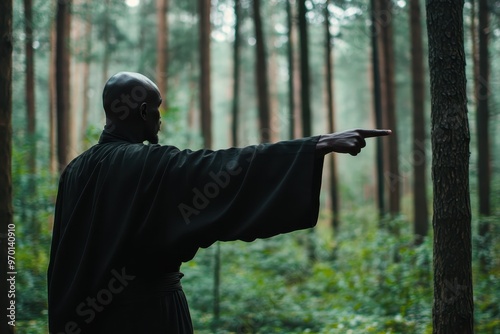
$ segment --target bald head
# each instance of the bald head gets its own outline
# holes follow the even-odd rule
[[[155,83],[145,76],[139,73],[129,72],[119,72],[111,77],[106,83],[103,92],[103,105],[107,118],[116,121],[126,121],[130,118],[133,119],[137,117],[140,106],[144,103],[158,103],[161,99],[160,93]]]
[[[145,76],[141,74],[132,72],[119,72],[111,77],[106,83],[103,92],[103,105],[106,115],[106,125],[105,129],[109,132],[117,134],[126,139],[132,142],[140,142],[147,140],[152,143],[158,143],[158,138],[157,134],[161,123],[159,108],[162,101],[159,90],[155,83]]]

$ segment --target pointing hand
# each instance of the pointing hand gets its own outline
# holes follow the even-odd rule
[[[323,135],[321,135],[316,147],[316,152],[319,154],[324,155],[331,152],[344,153],[348,153],[355,156],[360,152],[362,148],[366,146],[365,138],[384,136],[390,135],[393,131],[389,130],[371,129],[372,130],[364,129],[356,129],[354,130],[350,130]]]

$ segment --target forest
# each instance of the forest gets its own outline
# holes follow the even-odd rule
[[[162,94],[160,144],[193,149],[219,149],[301,138],[357,128],[392,129],[392,136],[367,139],[367,147],[357,156],[334,154],[325,156],[319,219],[316,227],[251,242],[218,242],[199,251],[194,259],[182,265],[183,283],[196,333],[500,333],[500,59],[500,0],[200,0],[186,1],[152,0],[2,0],[0,7],[0,262],[0,298],[1,316],[0,333],[48,334],[47,273],[59,176],[71,160],[98,142],[105,123],[101,92],[108,78],[119,71],[141,72],[155,82]],[[9,306],[15,301],[15,321],[9,323]],[[15,277],[15,288],[7,279]]]

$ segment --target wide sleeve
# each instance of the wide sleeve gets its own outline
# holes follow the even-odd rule
[[[238,240],[251,241],[257,238],[266,238],[279,234],[312,227],[316,224],[318,216],[323,159],[314,153],[318,137],[312,137],[303,139],[253,146],[214,151],[177,151],[166,154],[160,164],[162,172],[161,179],[157,177],[158,190],[155,195],[145,228],[160,244],[166,241],[184,254],[183,260],[189,260],[199,247],[208,247],[217,240],[225,241]],[[144,240],[152,240],[144,235]]]

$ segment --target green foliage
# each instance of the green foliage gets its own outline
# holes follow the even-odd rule
[[[265,240],[258,240],[250,244],[239,242],[222,245],[221,319],[216,327],[218,333],[431,333],[431,315],[433,295],[432,274],[432,237],[427,237],[422,245],[414,247],[410,223],[402,218],[387,221],[386,229],[379,229],[374,211],[357,208],[356,212],[347,214],[343,219],[342,230],[334,241],[329,230],[321,220],[316,230],[319,260],[311,265],[305,255],[303,241],[307,233],[302,231]],[[211,294],[214,250],[201,250],[195,259],[182,268],[186,276],[182,282],[189,299],[196,328],[198,333],[212,333],[213,323]],[[490,278],[475,283],[477,333],[489,333],[499,322],[498,302],[500,287],[493,282],[498,275],[491,271]]]

